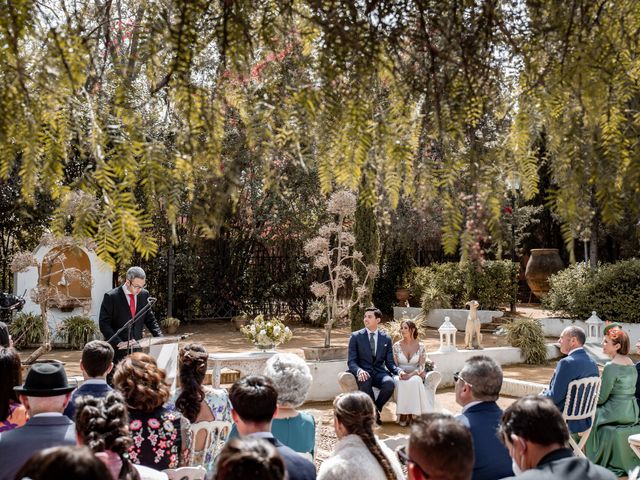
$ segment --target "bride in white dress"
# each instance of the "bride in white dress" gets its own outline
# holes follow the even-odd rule
[[[393,352],[395,364],[406,373],[400,378],[396,377],[396,413],[398,417],[398,423],[402,426],[406,426],[411,420],[412,414],[417,416],[434,411],[434,403],[435,399],[433,393],[429,394],[425,388],[424,379],[428,373],[424,369],[427,358],[426,349],[422,343],[418,341],[418,333],[415,323],[410,320],[404,320],[401,325],[401,331],[402,339],[393,345]]]

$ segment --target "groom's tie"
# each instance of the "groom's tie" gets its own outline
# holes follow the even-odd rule
[[[376,355],[375,348],[375,333],[370,333],[369,335],[369,339],[371,351],[372,352],[372,356],[374,359]]]

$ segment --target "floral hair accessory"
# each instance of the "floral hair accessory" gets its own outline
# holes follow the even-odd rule
[[[621,328],[617,326],[614,326],[608,330],[607,335],[610,339],[618,341],[620,337],[624,335],[624,333],[621,329]]]

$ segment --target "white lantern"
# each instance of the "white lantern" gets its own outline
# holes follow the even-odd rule
[[[453,352],[457,351],[455,337],[457,329],[450,321],[450,317],[445,317],[444,321],[438,330],[440,334],[440,352]]]
[[[603,334],[603,328],[604,322],[596,315],[596,311],[592,311],[591,317],[586,321],[587,329],[587,336],[586,343],[591,343],[600,344]]]

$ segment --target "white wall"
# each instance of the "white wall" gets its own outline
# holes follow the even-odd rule
[[[448,316],[450,320],[459,331],[465,331],[467,318],[469,313],[468,309],[434,309],[430,311],[426,321],[427,326],[435,328],[439,328],[444,321],[444,318]],[[398,320],[402,318],[410,319],[423,314],[421,308],[407,307],[394,307],[394,319]],[[478,310],[478,318],[481,324],[491,323],[493,318],[498,318],[503,316],[503,312],[499,311],[485,310]]]
[[[461,370],[466,360],[474,355],[488,355],[502,365],[522,363],[523,359],[519,348],[511,347],[493,347],[480,350],[459,350],[455,352],[429,352],[429,358],[435,362],[437,371],[443,375],[439,388],[453,385],[453,374]],[[346,359],[340,360],[320,362],[307,362],[313,377],[312,385],[306,401],[324,401],[331,400],[341,392],[338,382],[338,374],[347,370]],[[559,347],[554,344],[547,344],[547,358],[552,359],[560,356]]]
[[[113,272],[110,266],[98,258],[95,252],[82,248],[89,258],[91,267],[92,284],[91,293],[92,302],[90,311],[87,315],[97,323],[101,304],[104,294],[112,288],[112,284]],[[38,267],[30,267],[24,272],[16,273],[14,285],[14,294],[21,295],[27,290],[25,297],[26,301],[22,311],[26,313],[40,314],[40,309],[39,305],[33,302],[30,297],[31,289],[37,285],[38,279]],[[63,312],[56,308],[49,309],[49,325],[54,331],[62,320],[70,316],[84,314],[83,309],[78,307],[69,312]],[[33,254],[39,264],[52,247],[45,247],[39,246]]]

